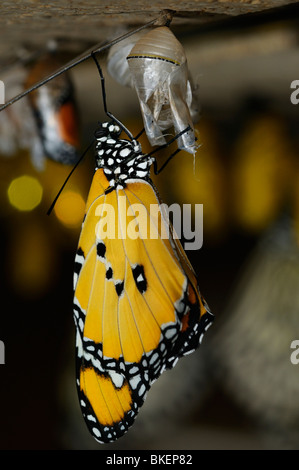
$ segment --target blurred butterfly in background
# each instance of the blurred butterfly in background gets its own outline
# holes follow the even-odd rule
[[[101,123],[95,133],[96,145],[96,167],[89,194],[75,261],[74,284],[74,319],[76,328],[77,390],[83,415],[89,430],[95,439],[102,443],[109,443],[121,437],[133,423],[153,382],[166,370],[174,367],[179,358],[190,353],[196,349],[214,318],[199,290],[197,277],[174,231],[150,177],[150,169],[153,164],[156,175],[159,171],[153,153],[143,154],[140,145],[128,129],[107,110],[103,75],[100,66],[94,56],[101,77],[104,109],[110,121]],[[188,132],[189,126],[166,145]],[[127,134],[128,139],[120,139],[122,130]]]
[[[34,90],[27,96],[32,110],[40,140],[40,152],[50,159],[67,165],[76,163],[79,158],[78,150],[80,145],[79,119],[72,80],[68,74],[64,73],[35,90]],[[36,83],[47,76],[52,72],[60,67],[63,62],[61,57],[56,53],[50,52],[39,59],[31,68],[25,83],[25,87],[29,88]]]
[[[14,155],[20,150],[24,149],[29,151],[30,159],[35,169],[39,171],[44,171],[46,158],[65,164],[74,164],[79,158],[80,137],[79,124],[79,119],[73,83],[69,74],[65,73],[45,82],[42,87],[34,89],[26,96],[26,91],[22,100],[18,101],[14,106],[0,113],[0,130],[1,134],[0,147],[1,156],[10,157]],[[9,99],[34,85],[38,82],[63,65],[68,55],[50,45],[35,54],[28,52],[24,59],[19,60],[5,71],[6,98]]]

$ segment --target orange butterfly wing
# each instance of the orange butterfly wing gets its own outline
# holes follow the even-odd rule
[[[195,274],[179,242],[172,235],[172,228],[160,210],[158,197],[151,183],[141,179],[128,179],[124,188],[104,193],[110,185],[102,168],[95,172],[89,195],[75,263],[75,281],[74,316],[77,329],[77,374],[79,398],[84,418],[91,433],[100,442],[110,442],[122,436],[133,423],[151,385],[165,369],[172,368],[180,357],[196,348],[213,318],[199,292]]]

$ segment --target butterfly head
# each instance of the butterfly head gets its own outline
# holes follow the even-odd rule
[[[95,132],[95,137],[97,141],[102,141],[106,140],[102,138],[106,138],[119,139],[122,130],[118,125],[113,122],[103,122],[105,123],[98,122],[98,127]]]

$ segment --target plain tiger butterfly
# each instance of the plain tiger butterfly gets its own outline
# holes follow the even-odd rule
[[[95,439],[102,443],[109,443],[121,437],[133,423],[153,382],[167,369],[171,369],[180,357],[188,354],[197,348],[205,332],[213,320],[213,316],[199,291],[197,277],[162,208],[158,194],[150,178],[150,169],[153,164],[156,169],[155,160],[151,153],[143,154],[139,143],[131,134],[107,109],[103,76],[100,66],[94,57],[100,73],[105,111],[111,122],[100,123],[95,133],[96,144],[95,171],[89,193],[75,260],[74,285],[74,319],[76,328],[77,380],[77,389],[82,412],[89,430]],[[126,236],[132,220],[134,225],[134,236]],[[130,139],[120,139],[122,129]],[[152,216],[151,205],[158,208]],[[142,209],[138,215],[136,206]]]

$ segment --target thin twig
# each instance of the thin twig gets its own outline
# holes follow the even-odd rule
[[[148,27],[155,24],[169,24],[173,16],[174,12],[170,10],[163,10],[158,18],[155,19],[109,42],[104,44],[98,44],[89,49],[82,54],[65,65],[47,77],[38,82],[28,89],[11,99],[6,103],[0,107],[0,112],[33,91],[65,72],[78,65],[92,56],[92,53],[97,53],[102,52],[115,44]]]

